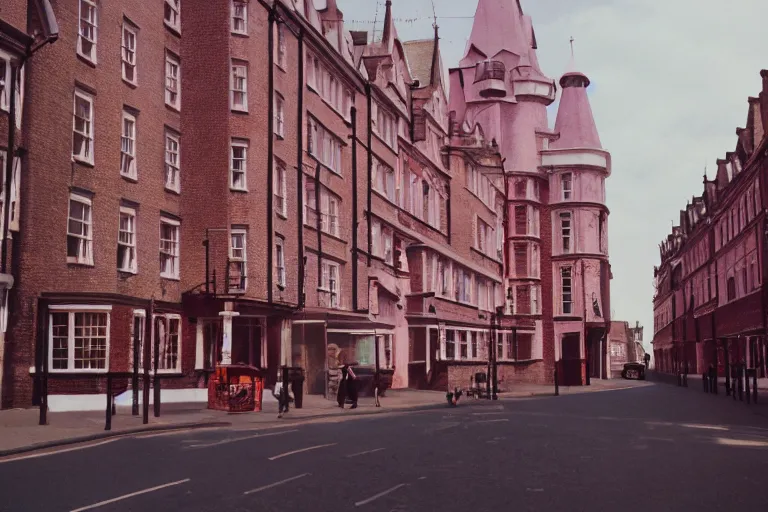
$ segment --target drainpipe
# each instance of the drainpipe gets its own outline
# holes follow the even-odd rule
[[[315,226],[317,234],[318,253],[317,262],[317,286],[319,289],[322,285],[322,247],[321,214],[322,216],[320,205],[321,196],[320,191],[320,181],[321,165],[319,161],[316,163],[315,178],[314,176],[315,184],[314,190],[315,194],[315,201],[316,221]]]
[[[303,181],[303,146],[304,106],[303,102],[304,86],[304,31],[301,29],[298,38],[298,58],[299,62],[298,71],[298,89],[297,136],[297,217],[299,221],[297,224],[297,239],[299,248],[298,271],[297,279],[298,285],[298,303],[299,309],[303,309],[305,305],[305,293],[304,289],[305,271],[305,252],[303,234],[303,221],[304,209],[303,196],[304,192]]]
[[[352,224],[353,228],[352,233],[352,279],[353,283],[352,294],[352,300],[354,311],[358,311],[359,307],[358,300],[358,196],[357,173],[357,111],[356,107],[352,106],[350,111],[352,127]]]
[[[452,226],[451,203],[452,205],[451,198],[452,197],[451,190],[451,183],[449,180],[446,185],[447,187],[446,215],[447,217],[447,245],[452,245]]]
[[[274,249],[273,244],[274,233],[273,224],[273,183],[274,167],[273,163],[274,141],[274,36],[276,17],[277,3],[274,4],[268,16],[268,116],[267,177],[267,272],[267,301],[271,305],[273,301],[273,253]]]
[[[373,165],[372,142],[372,94],[370,81],[365,86],[367,101],[367,154],[368,158],[367,163],[367,236],[368,240],[367,249],[367,266],[370,267],[372,262],[371,256],[372,254],[372,219],[371,215],[372,205],[372,171]]]

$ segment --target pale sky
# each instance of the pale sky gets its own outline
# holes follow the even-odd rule
[[[761,89],[760,69],[768,67],[764,26],[768,16],[768,3],[764,0],[733,0],[725,3],[702,0],[522,0],[523,11],[532,16],[537,39],[539,59],[543,72],[556,80],[566,69],[570,56],[569,38],[573,35],[577,68],[591,78],[590,101],[603,147],[612,153],[612,175],[607,181],[607,202],[609,209],[609,249],[614,278],[611,283],[613,320],[639,321],[645,328],[645,344],[648,348],[653,335],[653,267],[659,263],[659,243],[679,220],[679,211],[693,195],[701,195],[705,163],[711,179],[716,168],[715,160],[736,147],[735,128],[745,126],[749,96],[757,96]],[[405,40],[431,38],[433,3],[440,29],[442,58],[446,69],[457,65],[463,54],[478,0],[393,0],[393,15],[399,36]],[[363,30],[381,29],[385,0],[336,0],[350,29]],[[550,125],[554,125],[557,102],[550,107]]]

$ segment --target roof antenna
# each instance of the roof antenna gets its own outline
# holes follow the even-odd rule
[[[431,4],[432,6],[434,23],[433,24],[433,28],[437,29],[437,19],[435,7],[434,0],[431,0]]]

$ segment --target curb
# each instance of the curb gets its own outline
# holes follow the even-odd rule
[[[218,421],[214,422],[202,422],[184,423],[169,425],[154,425],[118,431],[107,431],[89,435],[44,442],[34,444],[5,450],[0,450],[0,458],[46,449],[105,439],[129,436],[134,434],[152,432],[159,432],[179,430],[209,428],[210,427],[223,427],[232,426],[232,422],[225,422]]]

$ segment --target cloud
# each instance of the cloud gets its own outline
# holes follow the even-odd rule
[[[694,194],[700,196],[705,162],[712,177],[716,160],[736,146],[735,128],[746,123],[747,98],[760,92],[759,70],[768,65],[765,53],[764,20],[768,19],[768,3],[763,0],[734,0],[726,4],[694,0],[522,0],[524,10],[533,17],[542,70],[555,79],[566,69],[570,56],[569,38],[573,35],[577,67],[599,86],[591,88],[589,96],[603,146],[612,153],[613,174],[607,183],[607,201],[610,209],[609,242],[614,279],[612,283],[612,306],[616,318],[645,324],[647,346],[652,336],[652,270],[659,261],[658,244],[669,232],[672,220],[679,221],[679,211]],[[464,18],[474,15],[477,0],[434,0],[441,37],[441,48],[446,67],[454,67],[462,57],[473,20]],[[392,3],[395,18],[420,18],[409,22],[395,22],[400,36],[405,39],[427,38],[432,34],[432,0],[413,0]],[[377,0],[337,0],[347,19],[373,20]],[[381,29],[384,1],[380,0],[377,29]],[[550,124],[554,124],[554,109],[549,108]],[[370,30],[374,25],[367,23],[356,27]]]

